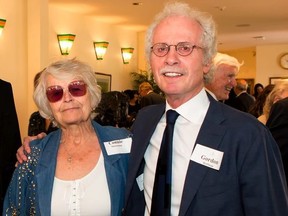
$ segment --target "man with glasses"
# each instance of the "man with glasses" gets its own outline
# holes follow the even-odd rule
[[[268,130],[253,117],[237,111],[217,101],[205,91],[204,82],[211,77],[212,60],[216,52],[216,31],[214,21],[210,15],[191,9],[186,3],[169,3],[148,29],[146,39],[146,52],[155,81],[166,96],[166,104],[145,107],[139,112],[132,128],[133,140],[130,157],[130,165],[127,178],[125,204],[123,215],[132,216],[139,215],[163,216],[168,215],[195,216],[231,216],[250,215],[273,216],[288,215],[288,208],[287,189],[280,154],[277,145]],[[166,140],[162,141],[163,133]]]

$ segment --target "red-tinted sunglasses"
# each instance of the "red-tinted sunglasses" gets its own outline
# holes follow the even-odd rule
[[[55,86],[51,86],[46,89],[46,95],[49,102],[53,103],[58,101],[62,99],[64,92],[63,87],[57,85]],[[75,82],[71,82],[68,86],[68,90],[70,94],[74,97],[78,97],[83,96],[85,95],[87,90],[86,88],[86,84],[82,81],[73,81]]]

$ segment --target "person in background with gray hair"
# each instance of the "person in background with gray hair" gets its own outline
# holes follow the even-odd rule
[[[204,79],[208,78],[213,58],[216,53],[216,27],[211,15],[191,8],[185,3],[176,2],[167,4],[163,11],[158,15],[148,29],[146,37],[146,52],[155,81],[166,97],[166,104],[159,104],[146,107],[140,110],[132,127],[133,139],[130,157],[126,188],[124,216],[177,216],[245,216],[281,216],[288,215],[288,193],[280,153],[276,143],[268,129],[255,118],[217,101],[204,90]],[[166,143],[161,141],[170,113],[179,114],[175,123],[171,151],[172,159],[168,161],[162,158],[162,150]],[[164,164],[162,168],[158,169],[160,160]]]
[[[236,58],[231,56],[227,54],[220,53],[218,52],[214,58],[213,61],[213,66],[211,69],[210,77],[206,78],[205,81],[205,87],[208,92],[216,99],[220,101],[224,101],[229,99],[229,95],[231,91],[236,85],[236,77],[243,63],[239,63],[239,62]]]
[[[248,85],[247,81],[243,79],[238,79],[237,82],[236,86],[234,87],[234,91],[236,95],[236,96],[229,105],[239,110],[244,112],[248,112],[255,102],[255,98],[247,92],[248,86]]]
[[[140,107],[143,108],[143,107],[155,104],[165,103],[165,98],[163,97],[159,94],[154,92],[153,89],[152,85],[148,82],[142,82],[139,86],[139,92],[138,90],[140,97]]]

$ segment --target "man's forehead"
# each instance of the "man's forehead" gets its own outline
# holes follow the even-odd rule
[[[199,24],[199,23],[192,19],[184,16],[180,16],[178,15],[176,16],[170,16],[164,19],[155,27],[154,32],[152,39],[153,44],[154,43],[159,43],[176,44],[180,42],[192,42],[196,44],[200,39],[202,35],[203,30]],[[181,26],[181,28],[178,27]],[[174,29],[177,28],[177,30]]]
[[[238,73],[237,67],[235,65],[225,64],[227,63],[223,63],[219,65],[218,64],[217,71],[227,72],[234,73]]]

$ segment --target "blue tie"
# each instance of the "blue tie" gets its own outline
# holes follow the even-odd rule
[[[172,172],[172,152],[173,134],[175,122],[179,115],[180,114],[173,110],[168,110],[166,113],[166,128],[165,128],[162,140],[156,169],[154,185],[152,197],[151,212],[150,216],[169,216],[171,211],[171,194]]]

